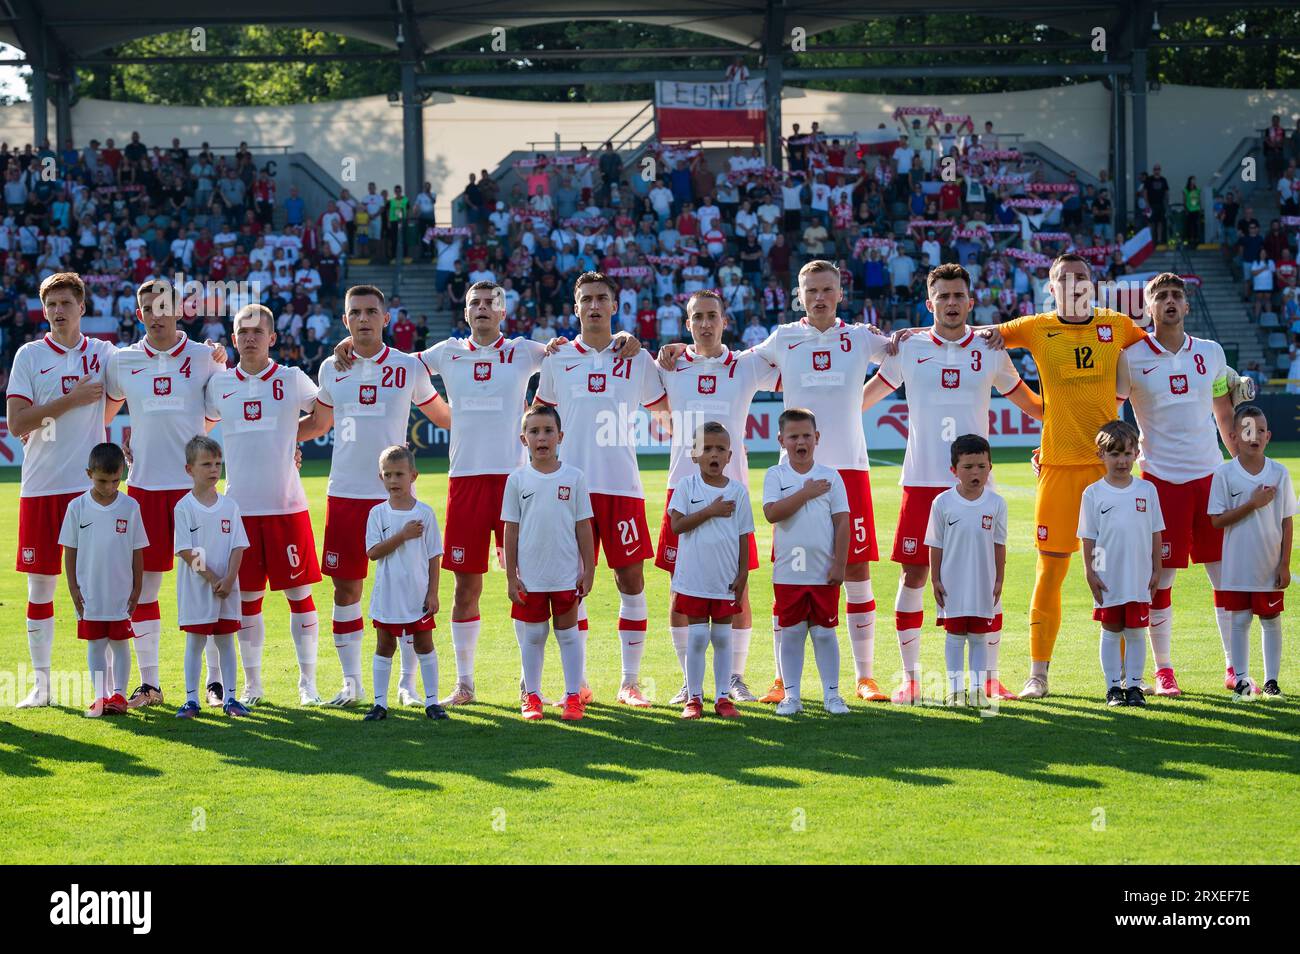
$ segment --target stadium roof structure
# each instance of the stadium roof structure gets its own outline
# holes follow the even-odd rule
[[[32,66],[34,142],[48,139],[48,99],[56,104],[57,142],[72,138],[71,105],[76,66],[120,62],[136,63],[392,59],[400,63],[403,115],[404,181],[413,196],[423,180],[423,103],[433,89],[519,86],[521,82],[554,85],[644,83],[659,79],[692,82],[721,81],[722,71],[704,69],[618,70],[619,57],[658,58],[747,55],[763,64],[750,74],[765,81],[768,156],[779,167],[782,83],[831,79],[998,76],[1111,77],[1117,189],[1126,194],[1126,108],[1132,108],[1134,168],[1146,166],[1146,62],[1149,48],[1170,45],[1257,45],[1281,39],[1234,37],[1163,42],[1159,26],[1198,16],[1274,5],[1253,0],[1080,0],[1054,3],[1043,0],[503,0],[188,0],[133,0],[117,4],[94,0],[0,0],[0,39],[22,50],[25,58],[7,62]],[[834,46],[840,53],[934,52],[933,65],[802,67],[789,49],[793,29],[801,28],[808,37],[854,22],[944,14],[981,16],[1041,24],[1072,38],[1010,47],[977,42],[939,46],[923,42],[884,46]],[[473,53],[494,68],[475,73],[437,73],[437,62],[466,56],[439,51],[502,27],[577,20],[622,20],[669,26],[698,33],[721,43],[659,50],[545,50],[547,61],[598,60],[615,68],[537,69],[522,79],[516,62],[523,50]],[[376,52],[241,57],[198,52],[185,56],[121,58],[111,48],[132,39],[166,32],[251,24],[312,29],[350,36],[377,44]],[[981,54],[1011,49],[1042,53],[1041,63],[1006,64],[980,60]],[[1097,27],[1106,30],[1106,49],[1085,61],[1062,62],[1064,53],[1088,51]]]

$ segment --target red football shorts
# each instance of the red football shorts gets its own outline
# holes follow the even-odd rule
[[[669,489],[667,495],[655,557],[655,566],[673,574],[676,565],[678,537],[672,530],[668,513],[673,495],[673,489]],[[748,535],[749,555],[748,569],[753,570],[758,569],[759,563],[755,537],[752,533]]]
[[[654,557],[645,514],[645,503],[643,498],[591,493],[590,497],[593,513],[593,533],[597,560],[604,546],[607,566],[617,569]]]
[[[741,610],[738,601],[696,597],[678,593],[673,593],[672,610],[691,618],[706,618],[710,620],[717,620],[729,618],[739,614]]]
[[[781,627],[793,626],[806,622],[817,626],[835,628],[838,624],[838,614],[840,586],[829,584],[786,584],[774,583],[774,612]]]
[[[876,537],[869,470],[838,470],[845,485],[849,506],[850,530],[848,564],[862,564],[879,559]]]
[[[1268,618],[1284,612],[1284,591],[1245,592],[1241,591],[1224,591],[1216,590],[1214,594],[1214,603],[1216,607],[1231,611],[1244,611],[1248,610],[1257,616]]]
[[[24,497],[20,497],[18,543],[15,568],[19,572],[58,576],[62,571],[62,548],[57,541],[68,504],[81,493],[71,493]]]
[[[1207,513],[1212,475],[1183,483],[1171,483],[1145,471],[1142,476],[1156,487],[1165,526],[1162,536],[1162,565],[1166,568],[1186,568],[1190,563],[1209,563],[1221,560],[1224,530],[1213,526]]]
[[[417,621],[405,623],[391,623],[372,620],[372,624],[377,630],[381,629],[395,637],[402,637],[436,629],[435,616],[430,614]]]
[[[77,627],[77,638],[83,640],[109,639],[115,641],[131,639],[136,637],[129,619],[111,621],[93,620],[78,620]]]
[[[943,487],[912,487],[904,486],[898,522],[891,556],[891,560],[900,564],[929,566],[929,553],[925,538],[932,505],[935,498],[947,488]]]
[[[940,617],[935,622],[949,633],[954,635],[973,634],[979,635],[1000,632],[1002,628],[1002,614],[998,613],[994,618],[985,618],[969,616],[951,617]]]
[[[322,558],[320,568],[325,575],[342,579],[365,579],[368,574],[368,559],[366,555],[365,538],[366,527],[369,511],[383,499],[363,499],[328,496]]]
[[[1108,627],[1113,631],[1120,628],[1143,628],[1149,625],[1150,603],[1134,601],[1124,604],[1094,609],[1093,619],[1102,623],[1104,627]]]
[[[540,623],[566,614],[577,604],[579,598],[576,589],[560,591],[528,591],[523,605],[511,603],[511,619],[531,623]]]
[[[234,634],[239,632],[241,625],[240,620],[228,619],[220,619],[213,623],[188,625],[180,627],[183,632],[199,635],[210,636]]]
[[[143,568],[145,572],[166,572],[172,570],[174,563],[174,512],[177,503],[188,493],[190,489],[158,490],[148,490],[128,485],[127,492],[140,506],[142,522],[150,544],[144,551],[144,563]]]
[[[444,539],[445,567],[455,572],[482,574],[489,570],[489,551],[494,534],[497,552],[502,548],[504,527],[501,517],[504,489],[509,474],[488,474],[449,478]]]
[[[242,520],[249,543],[240,565],[239,582],[241,591],[249,593],[261,592],[267,588],[277,591],[318,583],[322,578],[317,560],[313,527],[307,510],[292,514],[243,516]]]

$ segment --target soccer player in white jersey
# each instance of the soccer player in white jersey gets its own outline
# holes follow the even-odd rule
[[[376,651],[373,658],[374,704],[365,717],[366,722],[387,719],[388,688],[393,655],[399,638],[411,637],[422,675],[426,717],[435,720],[447,720],[448,714],[438,702],[438,666],[433,641],[436,614],[439,607],[438,580],[443,548],[436,517],[431,507],[414,496],[413,486],[418,474],[413,453],[404,444],[387,447],[378,458],[379,474],[389,496],[368,511],[365,533],[366,558],[376,562],[376,577],[369,608],[376,635]]]
[[[664,513],[659,535],[655,565],[674,575],[679,546],[669,515],[677,485],[700,472],[692,457],[694,435],[704,423],[719,423],[736,436],[725,469],[726,477],[748,487],[748,461],[743,439],[751,403],[757,390],[774,390],[780,373],[764,359],[752,352],[734,353],[721,342],[728,320],[722,299],[710,290],[693,293],[687,304],[688,325],[693,341],[675,360],[671,370],[657,369],[666,392],[673,437]],[[742,595],[731,632],[731,671],[730,698],[736,701],[757,701],[743,680],[752,630],[752,614],[748,590]],[[670,618],[670,634],[685,680],[685,663],[689,634],[687,618],[673,609]],[[757,545],[751,536],[748,548],[748,569],[758,569]],[[681,705],[689,700],[684,680],[682,691],[669,702]]]
[[[235,645],[236,635],[240,630],[240,566],[250,544],[238,505],[231,497],[217,493],[216,486],[222,471],[222,447],[206,434],[191,438],[185,447],[186,467],[194,481],[193,488],[176,506],[173,548],[179,560],[176,574],[178,625],[185,634],[184,670],[186,701],[176,712],[176,718],[193,718],[202,711],[198,699],[204,652],[210,642],[217,647],[223,690],[223,711],[234,718],[249,715],[249,710],[235,698],[235,676],[238,663]]]
[[[990,488],[991,452],[986,437],[976,434],[962,434],[951,443],[950,472],[958,482],[934,498],[924,537],[932,569],[932,582],[940,624],[946,632],[945,655],[948,682],[945,705],[961,706],[966,670],[969,674],[969,693],[964,700],[975,707],[988,705],[986,647],[990,639],[999,638],[1002,627],[1001,593],[1004,583],[1008,513],[1005,500]],[[963,670],[963,650],[968,646],[967,667]]]
[[[118,490],[126,462],[121,447],[103,442],[92,448],[85,471],[91,482],[91,489],[73,499],[66,509],[58,536],[66,561],[66,580],[77,617],[77,637],[87,641],[88,662],[95,699],[85,714],[90,717],[126,713],[128,704],[123,692],[130,672],[130,643],[135,636],[130,617],[137,604],[142,585],[144,552],[148,544],[138,503]]]
[[[1107,687],[1107,706],[1146,706],[1141,680],[1152,600],[1159,580],[1164,520],[1157,490],[1150,481],[1132,476],[1132,466],[1138,454],[1139,435],[1129,422],[1115,420],[1102,425],[1097,436],[1098,455],[1107,468],[1104,476],[1083,490],[1077,530],[1082,543],[1086,579],[1094,599],[1094,619],[1102,624],[1100,656]]]
[[[1298,507],[1288,469],[1264,454],[1271,437],[1265,414],[1256,406],[1246,405],[1235,410],[1233,430],[1237,458],[1221,465],[1214,476],[1207,508],[1214,526],[1225,529],[1221,579],[1215,593],[1215,603],[1229,612],[1232,630],[1232,663],[1239,681],[1234,688],[1238,700],[1250,700],[1260,693],[1267,699],[1281,699],[1278,677],[1281,659],[1282,621],[1285,589],[1291,580],[1290,563],[1293,541],[1293,517]],[[1260,617],[1263,636],[1264,684],[1259,689],[1249,674],[1249,636],[1252,615]]]
[[[676,500],[669,509],[672,530],[679,541],[673,581],[673,611],[686,617],[689,638],[686,657],[687,695],[681,717],[694,720],[702,717],[706,649],[711,643],[714,651],[715,713],[723,718],[736,718],[739,714],[730,696],[732,689],[732,619],[740,614],[740,602],[747,589],[754,524],[747,486],[725,473],[732,456],[730,436],[723,424],[711,420],[699,426],[694,435],[692,457],[698,470],[682,480]]]
[[[20,709],[50,705],[50,674],[54,627],[54,596],[63,558],[57,536],[69,503],[83,493],[89,483],[84,470],[92,448],[104,441],[106,417],[103,374],[114,347],[105,341],[84,336],[80,328],[85,309],[85,287],[77,274],[63,271],[43,280],[39,294],[49,331],[41,338],[21,346],[14,358],[5,401],[9,433],[25,441],[20,490],[16,570],[27,575],[27,639],[34,680],[32,691],[17,704]]]
[[[320,704],[316,683],[318,620],[311,587],[321,579],[307,500],[294,456],[298,441],[316,436],[317,421],[301,424],[308,437],[300,435],[301,414],[312,409],[319,389],[301,369],[281,366],[269,358],[269,350],[276,342],[273,316],[266,307],[255,304],[242,307],[233,318],[232,332],[240,358],[238,365],[214,375],[205,389],[206,416],[222,422],[226,456],[226,494],[240,509],[249,544],[238,570],[241,604],[239,640],[244,673],[243,705],[255,705],[263,695],[261,668],[265,631],[261,607],[266,587],[284,592],[290,608],[290,627],[300,671],[299,695],[302,705]]]
[[[1033,418],[1043,418],[1042,398],[1023,385],[1007,352],[990,350],[966,323],[973,303],[968,272],[958,264],[945,264],[931,270],[927,278],[927,306],[934,319],[928,333],[905,338],[896,354],[885,357],[875,376],[863,387],[863,410],[900,387],[906,387],[908,436],[900,482],[903,492],[891,559],[902,566],[895,605],[895,618],[904,679],[891,698],[894,703],[909,704],[920,702],[920,657],[924,591],[931,562],[924,542],[933,499],[953,486],[949,451],[956,436],[972,434],[987,438],[992,387]],[[987,682],[982,688],[988,698],[1016,699],[1000,682],[998,667],[1001,633],[989,633],[984,647]]]
[[[875,701],[887,700],[873,678],[875,603],[870,576],[870,561],[878,560],[867,449],[861,421],[861,390],[869,369],[881,359],[889,339],[869,325],[846,324],[836,316],[842,293],[839,269],[829,262],[815,259],[805,264],[799,271],[799,300],[807,315],[801,321],[778,325],[769,337],[754,350],[780,371],[785,408],[806,408],[815,414],[821,427],[820,462],[838,471],[848,494],[850,509],[850,547],[844,587],[859,697]],[[761,702],[780,702],[784,691],[780,670],[779,629],[774,619],[774,644],[778,665],[776,681]],[[662,348],[659,362],[664,368],[681,355],[683,345]]]
[[[1167,527],[1163,537],[1163,557],[1159,583],[1150,608],[1150,642],[1156,662],[1155,694],[1173,696],[1181,694],[1174,672],[1171,650],[1172,616],[1171,592],[1177,571],[1192,562],[1203,564],[1213,588],[1219,589],[1223,532],[1210,523],[1207,506],[1213,474],[1224,461],[1217,436],[1230,451],[1233,411],[1226,360],[1220,343],[1187,335],[1183,326],[1188,307],[1183,278],[1171,273],[1161,273],[1145,285],[1145,309],[1154,322],[1154,333],[1125,349],[1117,366],[1117,400],[1130,400],[1141,435],[1139,464],[1144,478],[1155,486]],[[1225,687],[1234,688],[1237,681],[1231,662],[1231,628],[1227,609],[1214,608],[1225,656]]]
[[[816,416],[806,409],[788,408],[780,415],[778,438],[786,457],[764,474],[763,515],[774,526],[773,565],[774,614],[781,629],[779,650],[785,682],[783,697],[775,709],[778,715],[793,715],[802,711],[801,680],[807,638],[811,635],[816,663],[822,683],[824,708],[830,714],[845,714],[850,711],[838,690],[840,654],[837,636],[840,585],[843,581],[850,543],[850,504],[844,482],[836,470],[814,460],[814,452],[820,441]]]
[[[343,673],[343,688],[326,705],[351,707],[362,700],[361,661],[363,629],[361,598],[368,567],[365,533],[369,511],[388,496],[375,464],[384,448],[405,444],[412,404],[439,427],[450,423],[446,410],[419,358],[394,350],[384,343],[383,331],[390,320],[382,290],[370,285],[356,285],[346,291],[344,322],[353,341],[353,363],[345,371],[338,369],[335,355],[325,359],[318,374],[319,390],[311,412],[299,428],[300,441],[334,430],[321,570],[333,580],[334,598],[332,630]],[[409,672],[414,675],[416,664],[414,646],[410,647]],[[407,669],[408,648],[403,644],[403,669]]]
[[[567,458],[585,475],[591,498],[596,546],[605,548],[606,564],[613,570],[620,599],[618,630],[621,646],[621,684],[617,702],[642,707],[651,705],[639,687],[640,664],[644,650],[648,614],[644,586],[643,562],[653,555],[645,513],[644,493],[637,463],[634,415],[638,405],[653,409],[664,399],[664,390],[649,355],[639,352],[629,359],[612,351],[611,320],[619,291],[614,281],[600,272],[585,272],[576,279],[574,297],[582,334],[570,344],[562,347],[543,363],[536,401],[557,407],[568,429]]]
[[[517,438],[518,415],[526,403],[529,380],[540,368],[548,347],[522,337],[507,339],[500,329],[506,315],[504,289],[494,282],[481,281],[467,289],[464,317],[472,333],[468,339],[450,338],[418,354],[430,374],[442,376],[450,412],[449,480],[444,534],[445,566],[454,573],[455,583],[450,627],[456,656],[457,682],[454,691],[440,702],[447,707],[474,702],[474,663],[481,624],[479,600],[495,534],[499,561],[503,537],[501,508],[506,477],[525,462],[524,451]],[[627,358],[641,350],[639,340],[625,332],[615,334],[612,350]],[[346,338],[334,349],[340,368],[346,369],[351,356],[351,340]],[[564,343],[563,339],[552,339],[551,346]]]
[[[557,457],[564,434],[559,413],[553,407],[537,403],[524,413],[520,441],[528,450],[529,462],[509,475],[503,493],[501,517],[505,527],[503,553],[512,618],[520,650],[524,684],[521,710],[524,720],[537,721],[544,717],[541,687],[548,622],[553,625],[564,677],[563,720],[576,721],[585,717],[585,702],[581,693],[584,668],[584,646],[578,627],[578,606],[594,585],[595,549],[590,498],[582,472]]]
[[[216,422],[205,417],[204,389],[209,379],[224,366],[224,355],[191,340],[177,328],[181,310],[176,291],[166,281],[150,279],[136,289],[137,315],[147,329],[145,339],[111,354],[104,377],[107,400],[126,403],[132,426],[127,450],[131,457],[126,492],[139,503],[149,543],[144,559],[144,578],[140,598],[132,618],[141,683],[128,700],[131,708],[161,703],[159,656],[161,625],[158,600],[163,574],[173,568],[174,506],[193,486],[185,470],[185,447],[191,437],[209,432]],[[207,658],[210,676],[220,670],[215,647]]]

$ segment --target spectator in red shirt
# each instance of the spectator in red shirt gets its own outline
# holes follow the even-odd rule
[[[699,221],[694,211],[694,205],[690,202],[684,202],[682,211],[677,220],[677,229],[682,239],[695,238],[699,233]]]
[[[208,278],[214,281],[221,281],[226,278],[227,266],[227,260],[225,256],[219,252],[212,255],[210,259]]]
[[[1269,259],[1276,263],[1280,260],[1281,253],[1289,247],[1286,234],[1282,229],[1280,220],[1275,218],[1271,221],[1269,230],[1264,237],[1263,248],[1267,252]]]
[[[657,334],[657,318],[656,311],[643,302],[643,306],[637,314],[637,333],[644,346],[648,348],[653,348]]]
[[[133,271],[133,280],[137,285],[144,282],[144,280],[153,274],[155,266],[154,260],[147,252],[143,252],[134,264]]]
[[[1297,276],[1297,265],[1290,249],[1284,247],[1277,262],[1275,270],[1275,277],[1279,290],[1296,286]]]
[[[412,352],[414,341],[417,328],[415,324],[410,320],[405,309],[400,309],[398,319],[392,329],[392,339],[394,347],[398,350],[404,352]]]
[[[248,257],[242,248],[236,247],[236,252],[226,261],[227,275],[233,280],[240,281],[246,278],[249,272],[250,264]]]
[[[940,215],[945,218],[959,218],[961,210],[961,189],[956,181],[945,181],[939,191],[939,203]]]
[[[114,144],[114,140],[110,138],[106,140],[106,144],[100,153],[100,161],[111,170],[113,179],[116,181],[119,168],[122,164],[123,158],[121,151],[116,148]]]
[[[214,247],[209,230],[205,228],[201,230],[199,238],[195,241],[192,260],[193,267],[197,275],[201,277],[206,276],[214,253]]]

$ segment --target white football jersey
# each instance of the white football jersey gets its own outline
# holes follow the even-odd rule
[[[20,496],[31,497],[84,491],[90,483],[86,471],[91,449],[105,440],[104,416],[105,400],[102,396],[99,401],[68,410],[47,426],[39,426],[30,433],[24,449]],[[47,404],[64,396],[86,375],[101,383],[115,347],[107,342],[85,336],[71,349],[63,348],[47,333],[42,339],[26,343],[19,348],[15,356],[7,391],[7,398],[20,398],[35,406]]]
[[[417,500],[413,509],[405,511],[394,510],[386,499],[372,508],[367,519],[365,542],[367,550],[397,533],[410,521],[423,521],[424,531],[420,537],[405,541],[395,550],[375,563],[375,579],[369,603],[369,615],[372,620],[394,624],[408,624],[424,618],[423,602],[429,587],[429,561],[443,554],[440,532],[434,511],[426,504]]]
[[[702,357],[689,346],[671,372],[655,366],[667,394],[673,429],[667,487],[672,489],[698,469],[691,456],[695,432],[704,423],[717,422],[726,427],[731,438],[732,459],[724,471],[731,479],[748,484],[748,460],[744,441],[751,402],[757,390],[775,390],[779,372],[765,360],[752,352],[737,353],[725,348],[720,356],[714,358]]]
[[[131,423],[130,446],[133,460],[128,475],[128,485],[147,490],[188,489],[193,481],[185,471],[185,445],[193,436],[206,434],[204,389],[210,378],[224,367],[215,361],[212,350],[189,339],[179,331],[179,342],[169,350],[158,352],[144,339],[126,348],[115,351],[109,361],[106,373],[106,394],[110,400],[126,400]]]
[[[503,496],[501,520],[519,524],[518,555],[518,576],[526,591],[547,592],[574,590],[582,574],[581,555],[576,542],[575,524],[591,518],[593,514],[585,477],[580,469],[562,462],[560,468],[551,474],[540,473],[530,464],[513,471],[507,479]]]
[[[1269,485],[1275,488],[1275,498],[1268,506],[1252,512],[1247,517],[1224,530],[1220,589],[1227,591],[1266,592],[1274,590],[1275,571],[1281,557],[1282,521],[1296,512],[1296,501],[1289,470],[1275,460],[1267,459],[1259,475],[1250,475],[1237,459],[1224,462],[1214,473],[1207,510],[1210,515],[1226,512],[1246,502],[1257,486]]]
[[[219,494],[216,503],[210,507],[199,502],[191,492],[178,501],[175,510],[173,553],[189,550],[201,555],[207,568],[222,578],[228,572],[233,551],[249,545],[238,504],[231,497]],[[241,596],[237,581],[229,595],[222,600],[217,597],[211,585],[187,563],[177,561],[176,579],[178,626],[194,626],[241,618]]]
[[[706,508],[721,495],[736,504],[730,517],[712,517],[697,527],[679,536],[672,586],[673,592],[704,599],[726,600],[736,598],[729,587],[734,582],[742,554],[748,566],[748,543],[741,544],[740,537],[755,532],[750,497],[744,484],[731,478],[723,489],[710,485],[697,473],[683,479],[675,490],[670,508],[686,516]]]
[[[477,346],[472,339],[448,339],[422,352],[419,358],[431,374],[441,375],[453,413],[450,435],[450,477],[489,474],[508,474],[526,463],[526,450],[518,439],[529,379],[541,368],[545,345],[523,338],[506,339],[502,334],[492,346]]]
[[[834,559],[834,513],[849,513],[847,494],[843,481],[836,470],[818,461],[807,473],[797,473],[786,460],[767,470],[764,479],[763,504],[772,503],[783,499],[801,488],[808,479],[828,480],[832,486],[828,492],[806,503],[791,516],[773,526],[775,559],[772,577],[774,583],[802,585],[825,585]]]
[[[396,351],[386,344],[374,357],[366,358],[354,353],[353,363],[347,371],[339,372],[333,356],[327,357],[320,367],[318,401],[334,410],[334,433],[331,466],[327,489],[328,496],[362,499],[387,499],[387,494],[379,474],[379,455],[390,445],[407,445],[411,405],[423,406],[435,400],[437,395],[426,368],[417,357]],[[396,623],[410,620],[387,620]]]
[[[1151,334],[1121,352],[1131,379],[1129,397],[1141,434],[1139,464],[1144,474],[1152,474],[1168,482],[1183,483],[1211,475],[1224,461],[1219,445],[1213,407],[1215,395],[1227,394],[1226,360],[1220,343],[1185,335],[1185,345],[1175,353],[1168,352]]]
[[[862,388],[870,369],[883,355],[888,338],[873,333],[863,324],[847,324],[839,320],[824,332],[819,332],[804,318],[797,322],[778,325],[767,339],[753,350],[779,370],[785,408],[807,408],[815,414],[820,435],[818,463],[839,470],[870,470],[862,422]]]
[[[124,492],[119,492],[111,505],[102,506],[94,501],[89,490],[69,503],[59,534],[59,545],[77,550],[76,578],[84,603],[84,612],[81,618],[88,621],[119,621],[127,619],[129,598],[133,583],[133,552],[149,545],[138,503]]]
[[[1122,606],[1130,602],[1150,603],[1152,597],[1148,587],[1152,571],[1152,535],[1166,529],[1155,485],[1141,478],[1133,478],[1127,488],[1117,488],[1102,479],[1086,487],[1081,500],[1077,536],[1094,541],[1094,568],[1106,587],[1101,604],[1094,601],[1096,607]]]
[[[215,374],[205,389],[207,418],[221,421],[227,494],[239,505],[241,513],[251,516],[298,513],[307,509],[307,500],[295,461],[299,415],[311,409],[319,389],[301,369],[281,366],[272,361],[259,375],[245,374],[239,366]]]
[[[899,484],[914,487],[951,487],[951,443],[956,437],[971,433],[988,438],[991,387],[1006,395],[1023,385],[1007,352],[991,350],[975,339],[975,332],[969,329],[956,341],[947,341],[931,331],[906,338],[897,354],[883,358],[877,374],[890,387],[906,386],[907,406],[907,445]]]
[[[925,539],[926,546],[942,549],[941,580],[946,594],[944,607],[939,609],[940,618],[976,617],[982,619],[992,619],[1002,611],[993,594],[996,578],[995,545],[1005,545],[1007,540],[1008,510],[1004,498],[986,486],[978,499],[966,500],[954,486],[939,494],[933,501]]]
[[[580,337],[543,361],[536,399],[557,407],[561,416],[564,458],[583,472],[590,493],[644,498],[636,452],[635,419],[638,406],[650,406],[660,400],[665,393],[651,357],[643,351],[629,359],[616,356],[612,350],[613,342],[600,352],[586,345]]]

